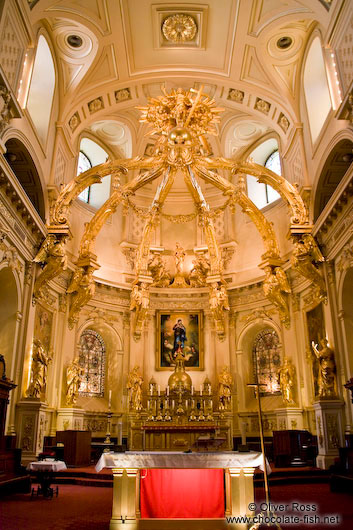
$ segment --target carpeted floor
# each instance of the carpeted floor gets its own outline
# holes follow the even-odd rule
[[[353,529],[353,495],[330,492],[329,484],[317,483],[312,484],[284,485],[271,486],[271,500],[272,504],[285,505],[289,505],[285,512],[279,511],[280,506],[277,506],[276,514],[280,515],[284,513],[287,515],[292,514],[300,517],[317,515],[322,519],[320,523],[316,522],[303,524],[281,524],[282,530],[349,530]],[[265,496],[262,488],[255,488],[255,500],[258,507]],[[323,518],[326,515],[338,516],[339,524],[336,520],[324,525]],[[307,507],[307,505],[315,505],[317,512],[307,509],[302,509]],[[293,503],[297,503],[301,505],[301,510],[299,506],[293,511]]]
[[[50,500],[46,500],[40,497],[31,499],[30,494],[17,494],[0,499],[0,530],[108,530],[112,503],[112,489],[108,488],[59,485],[59,497]],[[330,493],[328,484],[303,484],[299,485],[290,485],[272,486],[271,491],[271,498],[273,503],[291,504],[295,502],[306,504],[316,504],[318,508],[316,513],[322,517],[327,514],[334,515],[338,514],[343,521],[339,524],[322,524],[281,525],[283,530],[349,530],[353,528],[353,496],[346,494],[336,494]],[[255,488],[255,500],[259,505],[264,493],[261,488]],[[294,512],[289,510],[285,513],[299,513],[300,517],[311,512]]]
[[[19,494],[3,497],[0,501],[0,530],[7,530],[108,530],[111,516],[113,490],[109,488],[59,485],[59,496],[48,500],[41,497],[32,497],[28,494]]]

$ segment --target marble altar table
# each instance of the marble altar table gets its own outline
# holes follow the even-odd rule
[[[263,455],[257,452],[241,453],[236,452],[198,453],[164,452],[141,452],[107,453],[103,454],[96,465],[97,472],[107,467],[112,469],[114,481],[112,517],[110,523],[110,530],[115,530],[125,528],[133,529],[150,528],[174,528],[172,519],[164,520],[164,525],[159,527],[158,523],[162,519],[141,519],[140,506],[140,469],[223,469],[225,481],[225,511],[224,516],[252,515],[253,513],[248,507],[250,502],[254,502],[254,495],[253,476],[256,467],[263,468]],[[190,522],[205,522],[205,528],[212,528],[212,520],[200,519],[195,519]],[[240,529],[246,527],[243,525],[225,525],[224,528]],[[154,521],[154,526],[148,525],[148,521]],[[215,527],[221,528],[220,519]],[[185,520],[183,518],[183,528],[188,528],[184,524]],[[211,526],[206,526],[207,521]]]

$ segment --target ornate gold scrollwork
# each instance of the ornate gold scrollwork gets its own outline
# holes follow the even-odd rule
[[[275,173],[269,169],[253,162],[247,162],[241,164],[238,170],[246,174],[249,174],[257,177],[258,182],[267,184],[277,191],[288,204],[292,212],[291,223],[296,224],[306,224],[309,222],[308,217],[308,213],[303,200],[295,187],[283,177]]]

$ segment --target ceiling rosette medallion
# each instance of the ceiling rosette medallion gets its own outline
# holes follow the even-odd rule
[[[198,30],[197,25],[193,17],[186,14],[180,13],[168,16],[164,21],[162,25],[162,31],[165,38],[169,41],[175,43],[181,43],[186,42],[193,41],[196,35]]]

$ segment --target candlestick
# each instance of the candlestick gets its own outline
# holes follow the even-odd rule
[[[200,396],[202,396],[202,386],[200,386]]]
[[[192,384],[191,389],[191,395],[194,395],[194,388]]]
[[[158,396],[160,396],[160,385],[158,385]]]
[[[108,405],[109,409],[111,408],[111,404],[112,390],[109,390],[109,396]]]
[[[169,384],[167,387],[167,396],[169,396]]]

